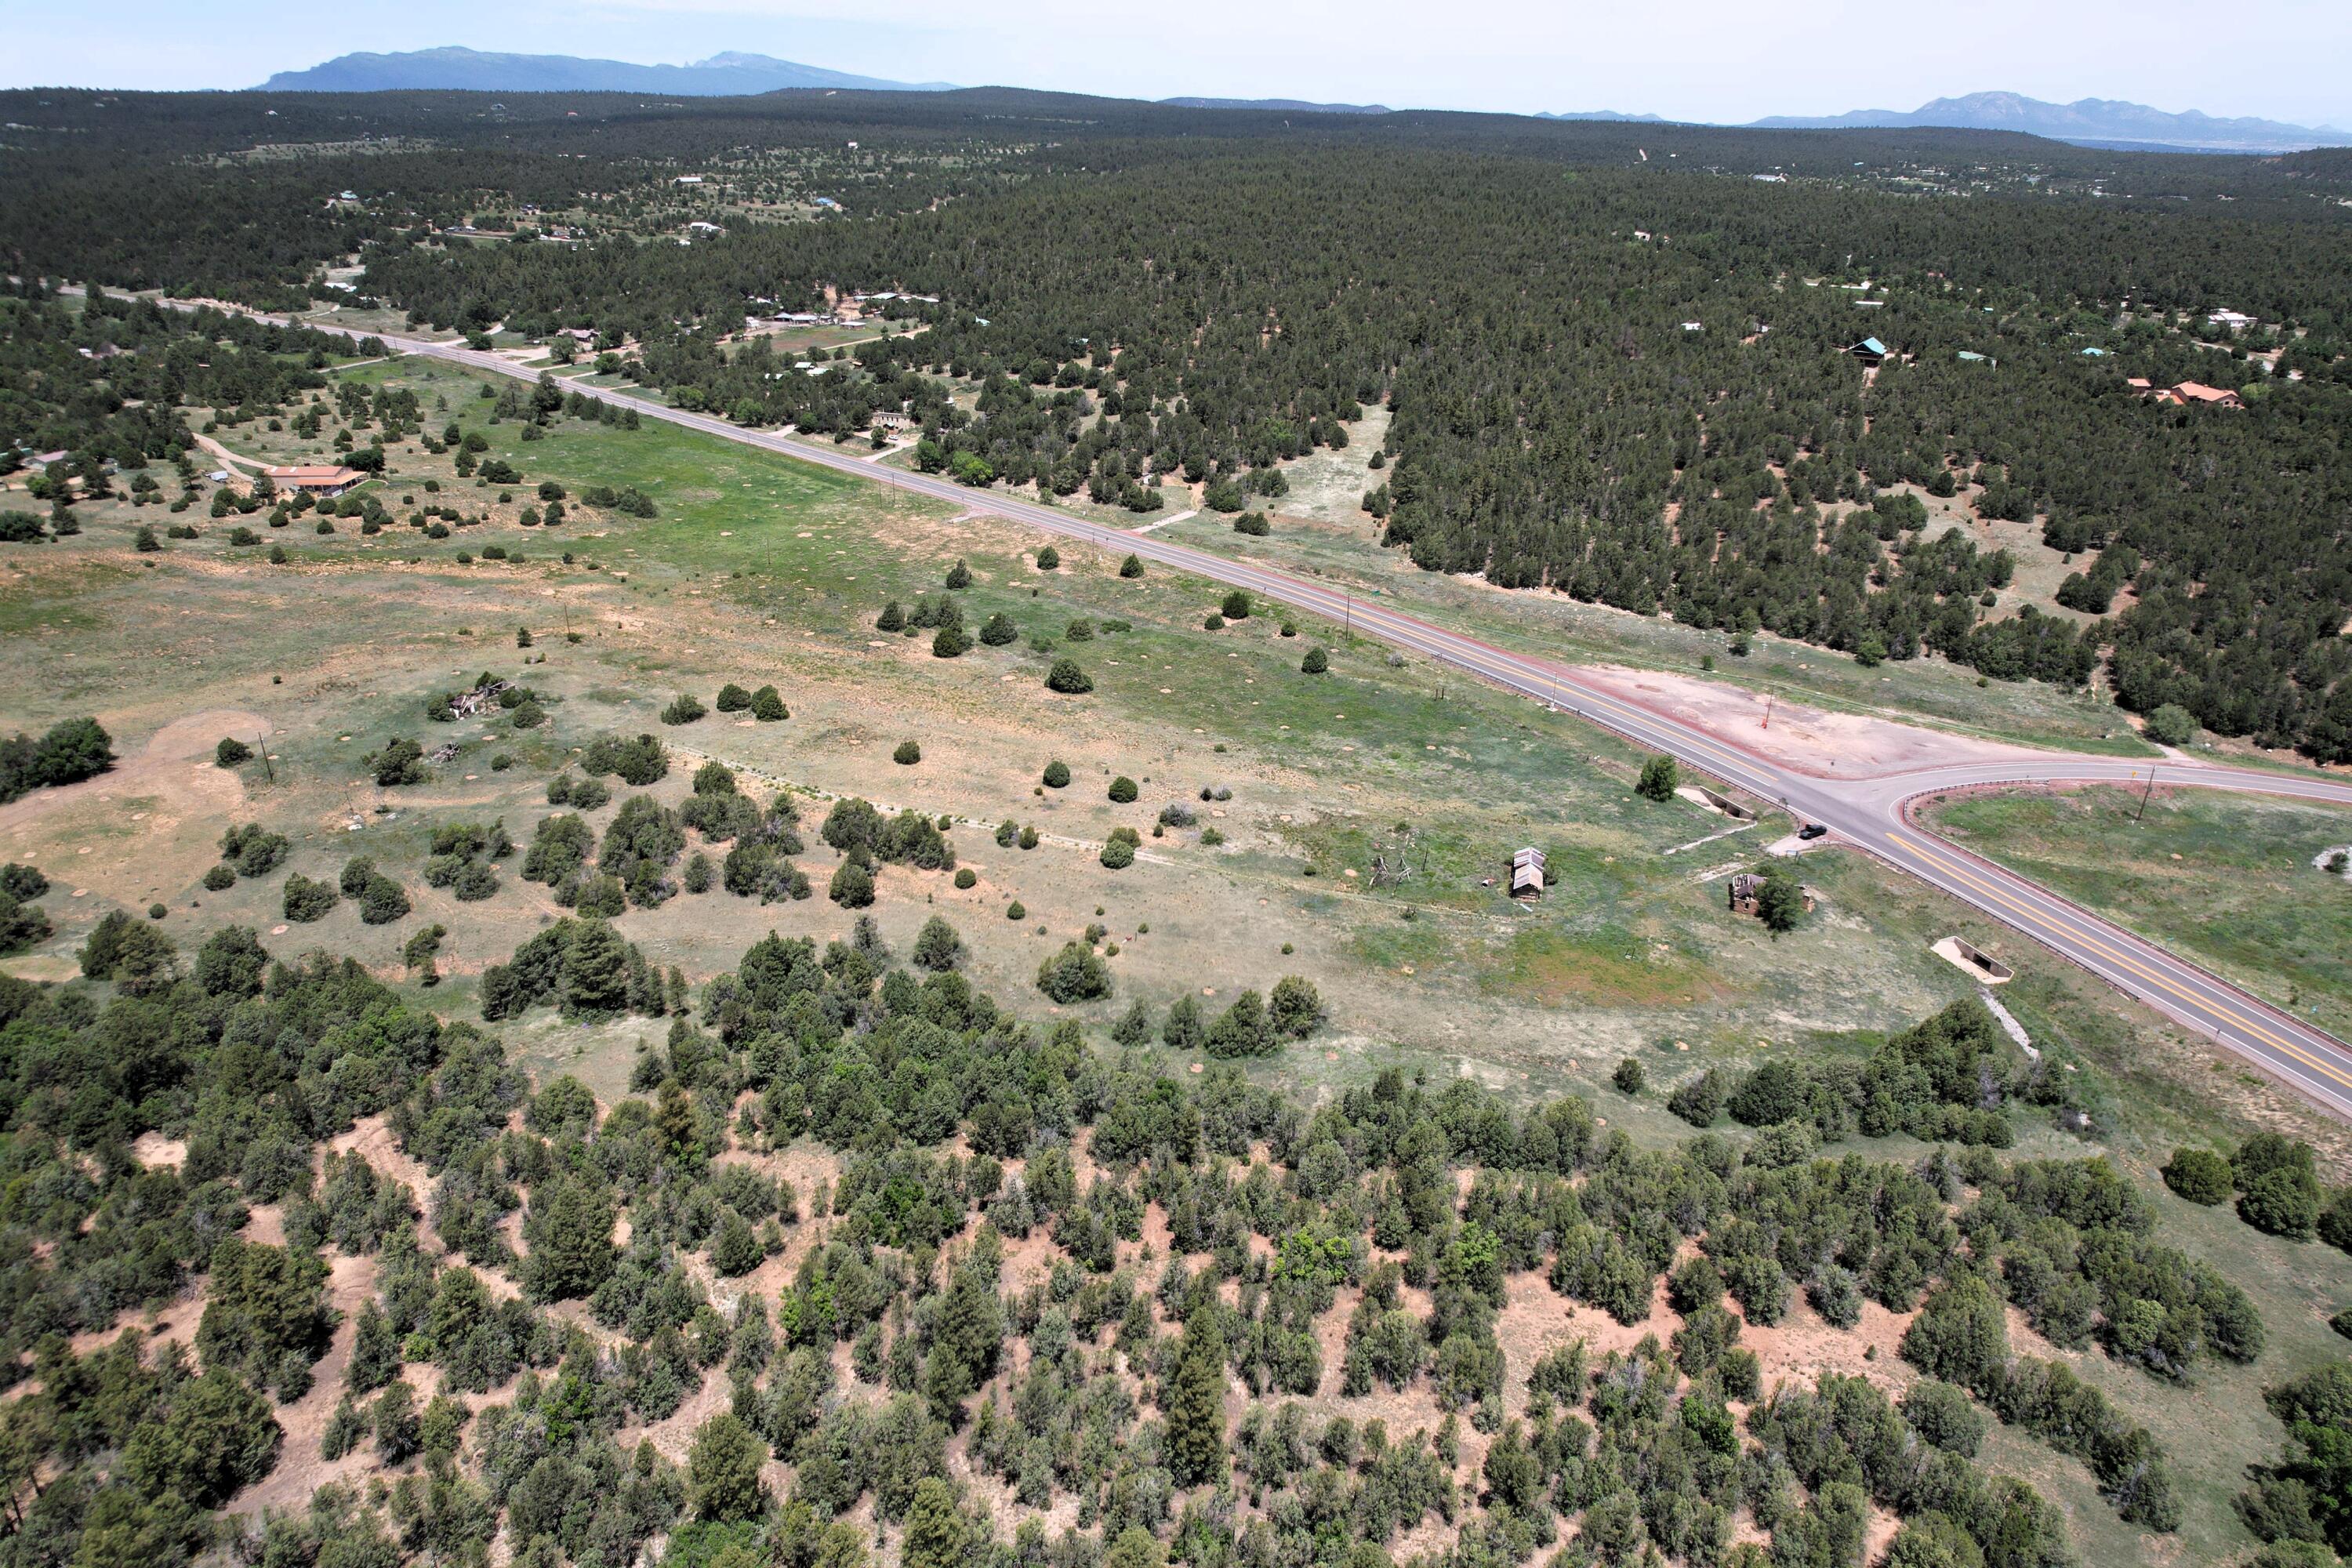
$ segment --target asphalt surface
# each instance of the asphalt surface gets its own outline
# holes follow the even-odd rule
[[[637,408],[641,416],[1011,520],[1052,534],[1191,573],[1328,619],[1588,721],[1809,821],[2047,947],[2182,1026],[2209,1038],[2340,1119],[2352,1121],[2352,1047],[2021,877],[1916,826],[1906,808],[1921,795],[1979,784],[2068,782],[2146,783],[2152,763],[2053,752],[2026,760],[1931,768],[1863,779],[1819,777],[1769,760],[1728,740],[1617,696],[1585,679],[1576,667],[1507,651],[1307,578],[1090,521],[1000,492],[971,489],[946,479],[874,465],[846,448],[835,452],[635,396],[566,381],[567,390]],[[2153,763],[2166,786],[2211,787],[2352,805],[2352,782],[2183,763]],[[436,358],[528,382],[539,374],[490,353],[384,333],[373,334],[397,352]]]

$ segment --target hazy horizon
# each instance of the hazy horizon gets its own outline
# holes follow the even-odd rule
[[[1059,89],[1131,98],[1271,97],[1525,113],[1611,110],[1712,122],[1916,107],[1936,98],[2000,89],[2062,103],[2088,97],[2125,100],[2170,110],[2352,128],[2352,93],[2340,63],[2352,56],[2352,7],[2291,0],[2256,0],[2226,16],[2226,57],[2261,69],[2215,70],[2214,14],[2169,0],[2141,6],[1993,0],[1967,16],[1893,11],[1837,0],[1768,26],[1751,7],[1703,0],[1666,16],[1618,8],[1504,8],[1480,28],[1431,29],[1423,8],[1370,0],[1349,15],[1211,0],[1171,21],[1049,0],[975,26],[965,8],[936,0],[907,0],[887,19],[823,0],[595,0],[576,9],[530,2],[487,16],[479,6],[420,0],[394,16],[345,13],[323,34],[310,7],[273,0],[225,8],[127,0],[99,16],[36,12],[19,19],[0,86],[234,90],[351,52],[400,52],[444,46],[681,65],[734,49],[869,77]]]

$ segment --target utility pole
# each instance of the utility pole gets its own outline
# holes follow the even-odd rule
[[[2135,816],[2136,825],[2143,818],[2146,806],[2152,791],[2156,770],[2155,766],[2151,766],[2149,778],[2143,793],[2143,798]]]
[[[1768,710],[1761,725],[1762,729],[1769,731],[1773,704],[1773,698],[1768,694]]]
[[[271,784],[275,785],[274,765],[267,750],[268,739],[266,731],[257,734],[257,748],[264,761],[266,773]]]
[[[1351,596],[1343,591],[1343,610],[1345,629],[1349,636],[1352,636],[1352,603]]]

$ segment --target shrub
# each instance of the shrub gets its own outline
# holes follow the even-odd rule
[[[2308,1239],[2315,1233],[2323,1194],[2315,1172],[2313,1151],[2308,1144],[2266,1131],[2251,1136],[2239,1148],[2231,1164],[2242,1194],[2237,1207],[2242,1218],[2260,1230],[2297,1240]]]
[[[1721,1112],[1726,1094],[1722,1076],[1717,1069],[1709,1068],[1695,1076],[1675,1089],[1669,1097],[1667,1104],[1670,1111],[1696,1127],[1704,1128],[1712,1125]]]
[[[1065,657],[1055,661],[1045,679],[1047,689],[1066,694],[1083,694],[1093,690],[1093,682],[1075,659]]]
[[[667,755],[657,740],[650,734],[641,733],[630,742],[608,735],[593,740],[582,753],[581,769],[593,777],[614,773],[631,786],[643,788],[666,776],[668,770]],[[593,809],[584,805],[575,790],[572,804],[583,809]]]
[[[871,870],[856,860],[845,860],[835,872],[828,888],[828,899],[845,909],[866,908],[875,902],[875,884]]]
[[[233,886],[237,879],[236,871],[226,863],[213,865],[205,874],[202,884],[207,891],[223,891]]]
[[[1268,520],[1263,513],[1248,512],[1237,518],[1233,526],[1235,533],[1255,537],[1265,537],[1270,533],[1270,525]]]
[[[1099,857],[1100,863],[1107,868],[1123,869],[1132,866],[1135,857],[1135,847],[1125,840],[1115,837],[1106,842]]]
[[[1839,1329],[1851,1329],[1860,1321],[1863,1295],[1859,1282],[1852,1271],[1833,1262],[1821,1264],[1807,1286],[1807,1295],[1815,1310],[1827,1321]]]
[[[2158,707],[2147,716],[2146,733],[2162,745],[2185,746],[2194,740],[2199,731],[2197,720],[2180,705],[2167,703]]]
[[[370,768],[377,784],[386,787],[411,785],[424,782],[427,774],[420,744],[412,738],[396,738],[387,742],[383,749],[366,759],[364,764]]]
[[[1135,801],[1139,795],[1139,787],[1134,780],[1125,775],[1118,775],[1112,780],[1108,789],[1108,798],[1114,803],[1128,804]]]
[[[1938,1379],[1927,1378],[1916,1384],[1903,1394],[1899,1405],[1900,1413],[1927,1444],[1967,1458],[1974,1458],[1988,1428],[1988,1420],[1962,1388]]]
[[[1313,1034],[1326,1018],[1326,1010],[1315,984],[1301,975],[1286,975],[1276,982],[1268,998],[1268,1017],[1271,1027],[1279,1034],[1294,1038],[1304,1038]]]
[[[1640,1095],[1646,1086],[1646,1072],[1643,1064],[1638,1058],[1628,1057],[1622,1060],[1613,1073],[1612,1081],[1617,1089],[1628,1095]]]
[[[912,963],[918,967],[936,973],[957,968],[964,957],[964,946],[955,929],[940,917],[934,915],[928,920],[919,933],[910,956]]]
[[[1008,905],[1006,911],[1007,919],[1013,921],[1019,921],[1026,919],[1027,912],[1024,904],[1016,900]]]
[[[334,885],[308,879],[298,872],[289,875],[284,889],[283,912],[286,919],[296,923],[310,923],[320,919],[333,908],[341,897]]]
[[[1016,641],[1019,635],[1017,626],[1007,615],[1002,612],[993,613],[983,624],[979,634],[981,643],[992,647],[1003,647]]]
[[[1118,569],[1118,576],[1127,579],[1138,579],[1144,575],[1143,564],[1138,555],[1131,553],[1124,558]]]
[[[1249,595],[1244,590],[1235,589],[1225,594],[1220,607],[1220,612],[1228,621],[1237,621],[1248,618],[1251,613],[1251,602]]]
[[[1045,767],[1042,775],[1044,784],[1048,787],[1059,789],[1067,786],[1071,779],[1071,773],[1067,764],[1058,760],[1052,760]]]
[[[776,721],[789,719],[789,711],[776,687],[770,683],[761,687],[752,694],[751,710],[755,719],[761,721]]]
[[[1203,618],[1202,626],[1204,629],[1212,632],[1223,630],[1227,623],[1222,615],[1213,612]]]
[[[1795,929],[1805,916],[1804,894],[1793,870],[1785,860],[1773,859],[1755,869],[1762,882],[1758,893],[1759,915],[1768,930],[1777,935]]]
[[[1234,1002],[1208,1026],[1204,1047],[1211,1056],[1226,1059],[1270,1055],[1280,1049],[1280,1037],[1273,1027],[1262,997],[1254,990],[1244,990]]]
[[[257,878],[268,874],[284,861],[290,850],[289,841],[282,835],[267,832],[256,823],[231,828],[221,839],[222,858],[233,865],[237,875],[247,878]]]
[[[2320,1210],[2319,1195],[2307,1183],[2298,1180],[2294,1173],[2274,1169],[2253,1179],[2240,1196],[2237,1207],[2241,1217],[2259,1230],[2294,1240],[2308,1240],[2315,1234]]]
[[[394,922],[406,916],[411,910],[411,902],[403,887],[390,877],[371,871],[356,892],[362,921],[369,925],[381,925]]]
[[[1664,755],[1651,756],[1643,763],[1637,786],[1637,793],[1649,800],[1662,803],[1672,799],[1679,785],[1678,764],[1674,757]]]
[[[251,747],[236,739],[225,737],[215,745],[215,763],[216,767],[226,769],[235,767],[251,759],[254,753]]]
[[[2160,1171],[2167,1185],[2177,1194],[2190,1202],[2210,1207],[2231,1196],[2234,1184],[2231,1163],[2225,1157],[2208,1150],[2182,1147],[2176,1150],[2170,1161]]]
[[[1108,996],[1113,986],[1108,965],[1087,943],[1073,940],[1042,963],[1037,975],[1037,987],[1055,1002],[1066,1004]]]
[[[1330,666],[1327,651],[1318,646],[1309,648],[1304,657],[1300,667],[1303,673],[1316,675],[1326,673]]]
[[[966,867],[958,869],[954,878],[954,886],[961,890],[968,890],[976,886],[977,880],[977,874],[971,868]]]
[[[704,717],[707,710],[699,700],[689,693],[681,693],[660,712],[661,722],[671,725],[680,725],[696,721]]]
[[[941,626],[934,636],[931,647],[932,657],[942,658],[959,658],[972,647],[971,637],[959,622]]]
[[[1038,551],[1035,557],[1035,564],[1040,571],[1053,571],[1057,569],[1060,563],[1059,551],[1048,544]]]
[[[714,703],[716,710],[723,713],[747,710],[751,708],[753,700],[752,694],[738,684],[730,681],[720,688]]]
[[[921,761],[921,750],[918,742],[910,739],[902,742],[894,749],[893,761],[901,765],[914,765]]]

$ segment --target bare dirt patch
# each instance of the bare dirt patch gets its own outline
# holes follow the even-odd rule
[[[215,826],[227,822],[245,803],[245,789],[236,771],[215,767],[211,752],[222,736],[255,737],[266,731],[266,721],[247,711],[216,709],[192,714],[168,723],[107,773],[74,784],[36,792],[0,808],[0,855],[40,866],[58,885],[123,903],[141,903],[168,896],[195,879],[215,857]]]
[[[1829,712],[1731,685],[1661,672],[1603,665],[1582,668],[1582,678],[1654,711],[1667,714],[1782,764],[1823,776],[1866,777],[1925,768],[2043,755],[2025,748],[1861,715]]]

